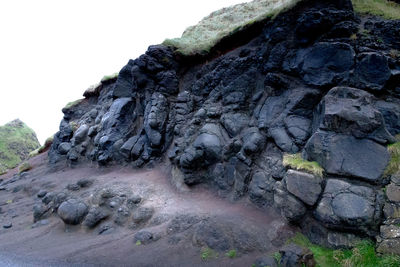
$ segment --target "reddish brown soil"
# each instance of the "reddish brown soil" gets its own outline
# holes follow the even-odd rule
[[[170,245],[165,237],[151,244],[137,246],[132,239],[137,230],[119,227],[113,233],[99,236],[97,230],[89,230],[81,226],[67,227],[55,214],[48,219],[48,224],[32,228],[33,221],[32,210],[38,190],[44,188],[49,191],[60,191],[65,188],[67,184],[75,182],[82,178],[90,178],[95,179],[93,187],[98,187],[116,184],[129,187],[135,192],[147,196],[143,206],[150,206],[155,208],[155,215],[166,214],[170,215],[190,213],[198,214],[202,216],[217,216],[228,219],[244,227],[260,227],[267,230],[271,228],[272,224],[280,224],[284,226],[279,229],[287,229],[287,235],[275,237],[282,241],[293,233],[293,229],[272,210],[259,210],[245,200],[232,203],[226,199],[222,199],[204,188],[195,188],[185,192],[179,192],[171,183],[165,166],[159,166],[153,169],[143,170],[136,170],[129,167],[121,167],[99,168],[93,165],[88,165],[71,168],[64,166],[49,168],[46,154],[42,154],[30,160],[34,168],[24,177],[13,183],[6,185],[7,190],[0,191],[0,207],[3,211],[0,215],[0,265],[48,266],[73,265],[83,266],[87,265],[104,266],[251,266],[257,257],[273,253],[279,248],[271,244],[270,251],[242,253],[232,260],[223,254],[216,258],[205,260],[201,259],[201,248],[193,245],[189,242],[181,242],[175,245]],[[11,179],[15,171],[11,171],[0,178],[6,180]],[[8,222],[12,222],[12,228],[6,230],[1,226]]]

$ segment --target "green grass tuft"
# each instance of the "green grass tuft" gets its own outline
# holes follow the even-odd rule
[[[101,83],[107,82],[109,80],[117,78],[119,74],[117,71],[116,73],[110,74],[112,75],[107,75],[103,76],[102,80],[101,78]]]
[[[62,109],[69,109],[79,104],[83,101],[83,99],[79,99],[74,101],[73,101],[66,104],[66,106]]]
[[[354,249],[347,249],[335,250],[312,244],[305,236],[298,232],[294,237],[289,240],[289,243],[293,243],[309,249],[313,252],[317,265],[321,267],[327,266],[332,267],[350,266],[361,267],[371,267],[382,266],[389,267],[400,266],[400,256],[388,255],[378,256],[375,251],[375,244],[371,241],[362,241]]]
[[[236,250],[229,250],[225,255],[230,258],[232,259],[236,257],[237,255],[237,254]]]
[[[300,153],[296,153],[298,154],[284,154],[283,159],[283,164],[284,166],[298,170],[301,170],[315,175],[321,177],[323,176],[323,169],[317,162],[313,161],[309,161],[305,160],[302,158]]]
[[[186,55],[206,54],[220,41],[224,38],[243,29],[252,24],[270,17],[272,18],[283,11],[292,7],[301,0],[255,0],[251,2],[239,4],[216,11],[204,18],[196,25],[186,29],[180,38],[168,39],[163,42],[163,45],[175,47],[179,53]]]
[[[398,173],[400,170],[400,135],[397,135],[396,138],[398,140],[396,143],[388,145],[387,147],[390,153],[391,157],[390,161],[389,161],[388,165],[385,170],[385,175],[392,175]]]
[[[386,19],[400,19],[400,4],[395,3],[395,2],[383,0],[352,0],[353,5],[355,12],[362,14],[368,14],[373,15],[380,16]]]
[[[201,251],[201,259],[206,261],[206,260],[218,258],[219,254],[210,248],[208,247],[203,247]]]

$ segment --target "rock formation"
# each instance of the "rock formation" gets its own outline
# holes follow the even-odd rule
[[[206,55],[182,55],[169,46],[160,45],[150,46],[146,53],[124,66],[117,77],[104,81],[95,89],[85,94],[85,99],[78,104],[64,109],[64,115],[49,154],[51,164],[67,161],[70,165],[92,160],[100,165],[127,164],[138,167],[163,161],[170,162],[176,176],[189,186],[201,183],[209,185],[221,195],[234,200],[247,197],[257,206],[276,206],[288,220],[301,226],[305,234],[314,242],[337,248],[351,246],[361,237],[377,238],[380,250],[400,253],[400,235],[393,235],[391,229],[400,222],[399,176],[394,173],[388,174],[385,170],[391,158],[386,146],[393,143],[400,132],[400,58],[392,52],[400,50],[400,36],[392,30],[400,28],[400,21],[388,21],[374,17],[361,19],[353,13],[351,1],[322,1],[306,0],[273,18],[254,24],[223,39]],[[67,203],[61,211],[63,220],[70,220],[68,213],[75,210],[87,216],[71,222],[92,226],[107,215],[77,203]],[[285,154],[302,153],[304,160],[315,161],[325,170],[322,177],[304,170],[294,171],[283,165]],[[137,240],[148,239],[144,232]]]

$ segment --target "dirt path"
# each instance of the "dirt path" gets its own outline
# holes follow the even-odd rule
[[[261,210],[244,200],[232,203],[225,199],[220,199],[211,192],[203,188],[195,188],[183,193],[176,190],[165,172],[165,167],[159,166],[151,170],[134,170],[129,167],[114,167],[103,169],[88,165],[74,168],[62,168],[58,171],[48,170],[46,155],[41,155],[32,160],[33,170],[17,179],[11,175],[0,177],[6,181],[13,179],[17,181],[5,185],[0,192],[0,226],[12,223],[11,229],[0,228],[0,255],[3,260],[1,266],[49,266],[53,265],[100,266],[251,266],[256,258],[276,251],[295,230],[291,227],[272,210]],[[143,206],[155,210],[152,219],[147,223],[137,228],[113,226],[109,234],[99,234],[98,227],[92,230],[82,226],[66,226],[55,214],[33,225],[32,211],[34,203],[38,201],[37,193],[41,190],[54,191],[64,191],[68,184],[74,183],[83,178],[89,178],[95,181],[90,189],[74,192],[75,196],[85,199],[92,197],[99,189],[117,187],[126,188],[143,197]],[[220,247],[225,245],[221,240],[227,240],[233,249],[239,248],[235,258],[228,258],[223,250],[213,253],[205,259],[201,257],[204,244],[215,244]],[[139,245],[134,242],[134,237],[137,232],[144,229],[156,233],[159,239],[146,245]]]

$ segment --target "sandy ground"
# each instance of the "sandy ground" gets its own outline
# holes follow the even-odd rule
[[[296,229],[290,226],[272,210],[262,210],[256,208],[245,200],[234,202],[219,198],[212,192],[201,187],[193,188],[185,192],[180,192],[171,184],[166,166],[158,166],[152,169],[136,170],[129,167],[119,167],[99,168],[93,165],[87,165],[71,168],[64,166],[50,169],[47,164],[46,152],[30,160],[34,168],[15,182],[7,184],[0,192],[0,266],[250,266],[258,257],[274,253]],[[264,231],[267,237],[264,251],[257,250],[243,253],[232,259],[221,253],[216,257],[205,260],[201,258],[201,247],[194,245],[190,239],[173,245],[167,237],[146,245],[136,245],[133,236],[139,229],[130,229],[126,227],[116,227],[114,232],[101,236],[96,229],[90,230],[82,226],[66,226],[55,213],[42,224],[33,227],[32,209],[35,201],[39,201],[35,194],[41,189],[61,191],[70,183],[74,183],[82,178],[94,179],[93,189],[116,185],[130,188],[133,192],[146,196],[143,205],[155,208],[154,217],[166,217],[166,223],[148,228],[162,230],[167,224],[168,219],[177,214],[194,214],[204,217],[214,217],[233,223],[239,227]],[[0,177],[5,181],[13,178],[14,170]],[[89,190],[76,193],[83,197],[88,196]],[[4,229],[2,225],[12,222],[11,229]]]

